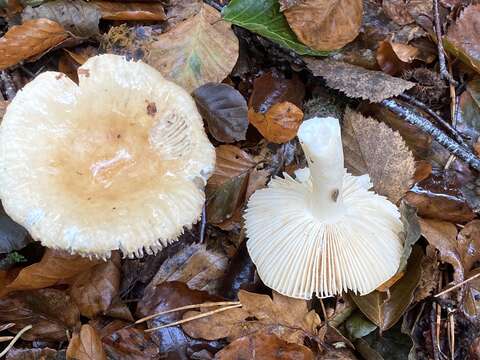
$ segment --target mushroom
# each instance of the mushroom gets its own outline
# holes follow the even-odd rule
[[[296,171],[296,180],[284,173],[284,178],[272,178],[267,188],[256,191],[250,198],[244,217],[246,221],[247,247],[261,279],[267,286],[284,295],[296,298],[311,299],[313,292],[320,298],[338,294],[349,289],[362,295],[371,292],[395,274],[399,265],[402,247],[402,242],[399,235],[403,229],[398,208],[384,197],[368,190],[372,187],[368,175],[355,177],[345,171],[340,126],[337,118],[312,118],[303,122],[299,129],[298,136],[308,163],[308,168]]]
[[[44,72],[24,87],[9,105],[0,128],[0,197],[7,213],[30,232],[33,238],[52,248],[66,249],[73,253],[106,258],[117,248],[130,257],[154,252],[177,239],[185,227],[189,227],[199,219],[204,202],[204,186],[214,167],[215,152],[204,131],[202,120],[190,95],[177,85],[164,79],[157,70],[141,62],[127,61],[124,57],[113,55],[101,55],[90,58],[79,70],[79,86],[63,74],[55,72]]]

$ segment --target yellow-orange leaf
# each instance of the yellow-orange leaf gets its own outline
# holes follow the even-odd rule
[[[93,327],[89,325],[83,325],[79,333],[74,334],[71,340],[67,349],[67,355],[66,353],[68,359],[83,360],[106,360],[107,358],[103,349],[102,342],[100,337]]]
[[[126,3],[103,1],[94,1],[93,3],[98,7],[101,12],[103,19],[110,20],[137,21],[161,21],[167,19],[163,6],[159,3],[138,3],[134,2]]]

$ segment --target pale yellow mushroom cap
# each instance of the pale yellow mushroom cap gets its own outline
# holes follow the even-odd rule
[[[7,213],[47,247],[65,249],[75,253],[108,258],[112,250],[120,249],[124,254],[142,256],[144,251],[150,253],[177,239],[185,227],[189,227],[199,219],[205,196],[203,188],[214,167],[215,152],[204,131],[202,120],[190,95],[177,85],[164,79],[158,71],[141,62],[128,61],[117,55],[100,55],[89,59],[79,70],[79,86],[61,73],[46,72],[39,75],[19,92],[9,106],[0,127],[0,197]]]
[[[402,249],[400,213],[395,205],[385,198],[369,190],[372,186],[367,175],[356,177],[346,172],[344,168],[340,129],[338,120],[333,118],[315,118],[302,123],[298,135],[310,167],[297,172],[296,180],[284,173],[284,178],[273,178],[266,188],[255,192],[250,198],[245,215],[248,251],[262,280],[267,286],[284,295],[296,298],[310,299],[314,293],[319,297],[327,297],[350,290],[363,295],[371,292],[395,274],[399,265]]]

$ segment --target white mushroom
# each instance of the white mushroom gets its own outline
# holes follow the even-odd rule
[[[191,226],[200,216],[205,197],[203,188],[214,167],[215,153],[203,129],[203,122],[190,95],[180,87],[162,77],[158,71],[141,62],[128,61],[117,55],[101,55],[89,59],[79,70],[79,86],[63,74],[54,72],[43,72],[20,91],[9,106],[0,127],[0,195],[6,211],[13,219],[24,226],[34,238],[49,247],[67,249],[71,252],[108,258],[111,250],[120,249],[126,255],[142,256],[144,251],[152,252],[177,239],[185,227]]]
[[[299,129],[298,136],[310,168],[298,171],[296,180],[284,173],[284,178],[273,178],[267,188],[255,192],[249,201],[245,215],[248,250],[262,280],[267,286],[284,295],[297,298],[310,299],[314,293],[319,297],[325,297],[340,293],[349,289],[360,294],[369,293],[395,274],[399,265],[402,246],[399,234],[403,229],[398,208],[385,198],[367,189],[372,188],[368,175],[357,177],[345,172],[340,127],[337,118],[314,118],[304,122]]]

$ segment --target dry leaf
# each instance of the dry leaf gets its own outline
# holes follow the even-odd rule
[[[27,348],[23,349],[13,348],[9,350],[6,356],[6,360],[58,360],[62,358],[62,355],[65,356],[64,351],[59,351],[46,347],[48,348]]]
[[[191,18],[200,12],[202,8],[203,4],[203,0],[187,0],[189,1],[181,0],[169,0],[166,10],[167,16],[166,31],[170,30],[173,27],[178,23],[182,22],[187,19]]]
[[[158,271],[150,283],[146,288],[153,288],[166,281],[179,281],[184,283],[191,289],[213,292],[219,287],[219,281],[226,271],[228,260],[225,255],[211,250],[207,250],[206,244],[193,244],[184,247],[174,255],[163,262]]]
[[[134,2],[126,3],[103,1],[95,1],[91,2],[100,10],[102,18],[106,20],[141,21],[162,21],[167,19],[163,6],[159,3],[148,3]]]
[[[6,109],[9,103],[9,101],[3,100],[0,99],[0,124],[6,111]]]
[[[305,0],[298,4],[290,7],[283,12],[289,25],[295,33],[300,41],[312,48],[321,51],[327,51],[339,49],[355,39],[359,32],[362,21],[363,8],[362,4],[362,0]]]
[[[385,41],[380,42],[376,55],[377,62],[383,72],[393,76],[409,68],[411,63],[416,59],[419,54],[419,50],[413,46],[405,44],[391,42],[391,41],[383,40]]]
[[[302,344],[295,344],[289,343],[281,339],[276,335],[265,332],[257,332],[257,333],[237,339],[215,354],[215,359],[220,360],[245,359],[266,360],[276,359],[279,360],[313,360],[314,356],[311,350]]]
[[[61,25],[53,21],[46,19],[38,19],[36,20],[30,20],[26,21],[21,25],[11,27],[7,33],[0,39],[0,69],[5,69],[31,57],[41,54],[61,43],[70,36]]]
[[[314,75],[323,77],[326,81],[328,86],[341,91],[350,97],[359,98],[373,102],[379,102],[385,99],[396,96],[413,87],[414,83],[388,75],[380,71],[374,71],[365,69],[361,67],[331,60],[322,60],[311,58],[304,58],[308,68],[312,71]]]
[[[293,6],[300,4],[302,0],[279,0],[280,6],[280,11],[282,12],[287,9]]]
[[[441,274],[439,267],[439,261],[437,253],[434,247],[430,245],[427,245],[426,250],[426,254],[422,260],[421,264],[422,274],[418,287],[415,291],[414,298],[414,302],[419,302],[429,297],[438,286],[438,282],[440,278]]]
[[[384,11],[387,16],[399,25],[406,25],[414,22],[413,17],[409,13],[407,5],[404,0],[382,0],[382,6]]]
[[[169,31],[160,35],[150,44],[146,61],[162,73],[166,78],[175,82],[189,92],[209,82],[221,82],[232,70],[237,60],[239,48],[238,41],[229,24],[222,21],[219,12],[205,4],[197,15],[177,25]]]
[[[67,349],[67,356],[69,359],[82,360],[108,360],[103,350],[102,342],[98,334],[92,326],[86,324],[81,326],[80,333],[74,333],[70,342]]]
[[[397,203],[400,199],[410,188],[415,171],[415,164],[413,156],[400,134],[387,126],[369,117],[368,118],[347,108],[344,118],[344,123],[342,135],[346,168],[355,175],[369,174],[376,192],[389,198],[392,202]]]
[[[118,294],[120,283],[120,254],[114,251],[110,260],[103,262],[76,276],[69,290],[70,294],[77,305],[82,315],[91,319],[100,314],[105,314],[111,305],[113,300]]]

